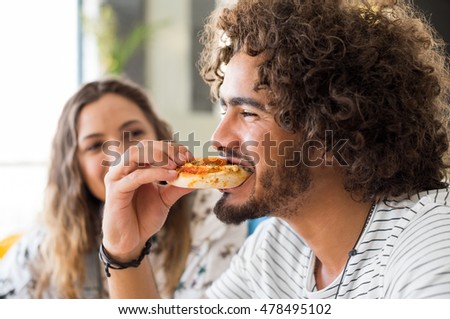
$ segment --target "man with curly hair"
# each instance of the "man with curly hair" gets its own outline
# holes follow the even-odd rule
[[[434,31],[414,8],[405,1],[299,0],[240,0],[235,5],[217,10],[210,16],[202,40],[205,45],[200,62],[202,76],[210,84],[213,98],[221,103],[223,117],[212,138],[216,148],[233,161],[238,160],[254,172],[240,187],[225,190],[215,209],[217,216],[227,223],[239,223],[250,218],[270,216],[247,241],[232,261],[231,266],[207,292],[207,297],[218,298],[450,298],[450,212],[447,177],[449,74],[443,41],[435,37]],[[153,183],[159,180],[170,180],[176,177],[175,166],[191,158],[186,149],[160,146],[146,151],[172,159],[166,167],[156,166],[147,161],[142,169],[119,165],[111,168],[106,180],[109,195],[105,207],[103,248],[111,262],[132,260],[139,256],[146,240],[158,231],[171,204],[188,191]],[[157,296],[157,290],[151,278],[151,264],[145,261],[130,270],[111,270],[110,289],[114,297],[134,297]],[[128,155],[138,163],[137,151]]]

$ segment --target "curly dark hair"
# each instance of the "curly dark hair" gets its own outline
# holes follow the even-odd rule
[[[202,38],[204,46],[199,65],[204,80],[211,85],[211,96],[216,99],[224,77],[223,67],[238,51],[253,56],[263,54],[268,58],[260,65],[258,89],[267,89],[270,95],[270,107],[278,124],[286,130],[298,133],[302,139],[320,141],[325,145],[331,145],[327,131],[332,131],[333,140],[349,140],[339,152],[348,165],[343,166],[346,190],[361,196],[363,200],[378,200],[424,190],[447,187],[446,178],[448,141],[447,130],[448,125],[449,87],[448,57],[445,53],[445,44],[414,6],[403,1],[299,0],[242,0],[232,7],[218,9],[208,19]]]

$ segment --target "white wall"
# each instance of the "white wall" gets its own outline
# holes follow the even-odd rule
[[[2,46],[0,53],[0,68],[2,72],[0,83],[2,98],[0,105],[0,134],[2,142],[0,152],[0,239],[8,234],[29,230],[42,207],[43,195],[47,177],[47,168],[51,142],[62,107],[78,87],[77,78],[78,59],[77,36],[77,0],[24,0],[20,1],[1,1],[0,6],[0,39]],[[147,0],[148,20],[155,22],[167,20],[169,24],[157,31],[148,46],[147,86],[160,115],[170,122],[175,131],[180,131],[180,139],[186,139],[191,132],[202,145],[208,141],[220,118],[218,106],[210,113],[193,112],[191,102],[192,81],[191,36],[191,0]],[[99,74],[94,39],[89,38],[84,41],[84,81],[95,79]],[[99,0],[85,0],[85,15],[96,15]],[[194,149],[196,156],[202,156],[202,147]]]
[[[0,87],[2,99],[0,103],[0,134],[2,143],[0,149],[0,238],[15,232],[27,230],[32,224],[36,215],[41,209],[51,142],[60,112],[67,98],[73,93],[77,86],[77,0],[23,0],[21,1],[1,1],[0,6],[0,39],[1,43],[0,58]]]
[[[190,133],[194,133],[195,138],[203,144],[209,141],[210,137],[220,118],[218,107],[212,113],[198,112],[193,112],[191,105],[191,91],[192,87],[191,74],[191,44],[190,31],[191,23],[190,0],[150,0],[148,6],[147,19],[152,22],[166,20],[168,24],[156,32],[147,48],[148,58],[147,82],[149,90],[159,114],[171,123],[175,131],[180,131],[180,137],[186,139]],[[201,156],[202,147],[194,149],[196,156]]]

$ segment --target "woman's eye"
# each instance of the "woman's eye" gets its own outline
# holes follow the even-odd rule
[[[136,137],[140,136],[144,134],[144,131],[140,129],[135,130],[131,131],[131,135],[132,137]]]
[[[96,151],[102,148],[102,143],[100,142],[96,142],[94,143],[89,146],[88,146],[86,150],[89,151]]]

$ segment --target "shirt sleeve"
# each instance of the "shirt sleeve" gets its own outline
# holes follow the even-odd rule
[[[422,207],[416,214],[408,227],[402,232],[397,241],[392,253],[389,269],[386,273],[386,278],[387,287],[385,287],[386,298],[411,298],[415,299],[436,298],[450,298],[450,220],[449,207],[436,205],[428,205]]]
[[[31,260],[35,258],[38,252],[38,248],[42,238],[42,234],[38,231],[34,231],[25,235],[16,243],[10,248],[0,261],[0,298],[32,298],[30,291],[30,288],[34,286],[33,281],[33,277],[29,266]]]

